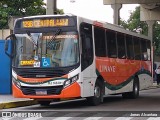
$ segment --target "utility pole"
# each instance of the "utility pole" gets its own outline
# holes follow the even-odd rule
[[[46,15],[51,15],[56,14],[57,10],[57,0],[47,0],[47,6],[46,11]]]

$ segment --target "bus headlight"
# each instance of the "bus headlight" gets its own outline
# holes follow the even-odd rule
[[[21,87],[21,85],[19,81],[18,81],[13,77],[12,76],[12,80],[15,85],[20,89]]]
[[[79,74],[77,74],[77,75],[69,79],[64,82],[64,88],[72,84],[78,80],[79,78]]]

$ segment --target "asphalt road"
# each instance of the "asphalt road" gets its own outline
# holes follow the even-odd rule
[[[42,112],[43,117],[44,116],[51,116],[51,119],[53,119],[53,116],[60,117],[64,115],[65,117],[67,114],[67,119],[72,119],[72,117],[77,116],[85,117],[86,120],[86,118],[94,116],[96,118],[94,119],[88,119],[91,120],[97,120],[106,118],[106,116],[109,116],[109,120],[113,119],[114,120],[144,120],[160,120],[160,88],[155,89],[145,90],[144,90],[140,92],[140,97],[136,99],[123,99],[121,95],[112,96],[108,96],[104,99],[104,103],[100,105],[96,106],[89,106],[85,100],[68,101],[57,103],[51,103],[51,105],[46,107],[43,107],[39,105],[35,105],[24,107],[15,108],[9,109],[5,109],[2,111],[27,112]],[[144,116],[140,115],[144,113],[145,114]],[[81,119],[77,117],[76,117],[76,119]],[[149,116],[145,116],[146,115],[148,115],[149,113]],[[62,119],[60,120],[64,120],[66,119]],[[119,118],[123,117],[122,118],[122,119]],[[139,118],[136,117],[141,117]]]

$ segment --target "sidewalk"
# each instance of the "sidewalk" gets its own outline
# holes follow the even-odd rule
[[[0,95],[0,109],[6,109],[11,108],[20,107],[32,105],[38,104],[36,103],[38,102],[32,99],[19,98],[15,98],[11,95]],[[150,87],[145,90],[149,89],[153,89],[160,88],[160,85],[157,85],[157,83],[153,83],[153,86]]]
[[[153,82],[153,85],[147,89],[151,89],[160,88],[160,85],[156,85],[158,84],[155,82]]]
[[[15,98],[11,95],[0,95],[0,109],[5,109],[19,107],[27,106],[37,104],[37,101],[31,99],[19,98]]]

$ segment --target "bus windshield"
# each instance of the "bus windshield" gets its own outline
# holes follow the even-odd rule
[[[26,68],[38,67],[42,67],[40,68],[47,67],[65,67],[74,65],[78,63],[79,61],[79,52],[78,41],[78,37],[76,32],[60,32],[62,33],[56,35],[55,33],[39,33],[15,34],[16,38],[16,46],[15,48],[16,56],[14,56],[13,63],[14,66],[19,68],[23,68],[28,67]]]

